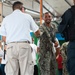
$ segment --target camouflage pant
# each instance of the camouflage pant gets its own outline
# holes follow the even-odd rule
[[[51,55],[51,54],[48,50],[43,57],[43,55],[42,54],[39,61],[40,67],[40,69],[41,75],[56,75],[56,70],[55,57]]]

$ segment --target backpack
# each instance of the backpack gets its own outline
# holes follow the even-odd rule
[[[69,21],[68,22],[68,23],[65,28],[63,32],[62,31],[62,35],[65,39],[65,41],[71,41],[75,40],[75,6],[73,7],[72,7],[69,9],[72,15]]]

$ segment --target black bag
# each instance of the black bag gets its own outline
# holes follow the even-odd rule
[[[70,9],[70,10],[72,14],[72,17],[69,25],[68,32],[69,41],[71,41],[75,40],[75,6]]]
[[[70,21],[69,19],[68,24],[62,33],[62,35],[65,39],[65,41],[71,41],[75,40],[75,6],[74,6],[69,9],[72,15]]]

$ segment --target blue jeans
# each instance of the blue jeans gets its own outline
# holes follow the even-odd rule
[[[5,64],[0,64],[0,75],[5,75],[5,74],[4,70]]]
[[[73,42],[69,42],[67,50],[67,67],[69,74],[70,75],[75,75],[75,41],[71,41]]]
[[[0,65],[0,75],[2,75],[1,64]]]
[[[59,73],[59,75],[62,75],[62,69],[58,69]]]

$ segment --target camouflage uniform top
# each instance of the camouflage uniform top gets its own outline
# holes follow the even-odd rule
[[[66,67],[67,57],[67,46],[69,42],[64,42],[66,43],[63,43],[60,50],[61,50],[61,52],[63,59],[63,74],[61,75],[69,75]]]
[[[54,42],[55,41],[55,31],[54,28],[52,27],[52,25],[50,26],[50,28],[48,27],[45,24],[43,24],[44,28],[45,28],[45,30],[43,28],[41,25],[40,30],[41,31],[41,36],[40,36],[40,60],[39,60],[39,64],[40,64],[40,71],[41,71],[41,75],[55,75],[55,56],[52,51],[53,44],[50,42],[50,40]],[[48,33],[46,31],[48,31]],[[45,31],[45,30],[47,30]]]

